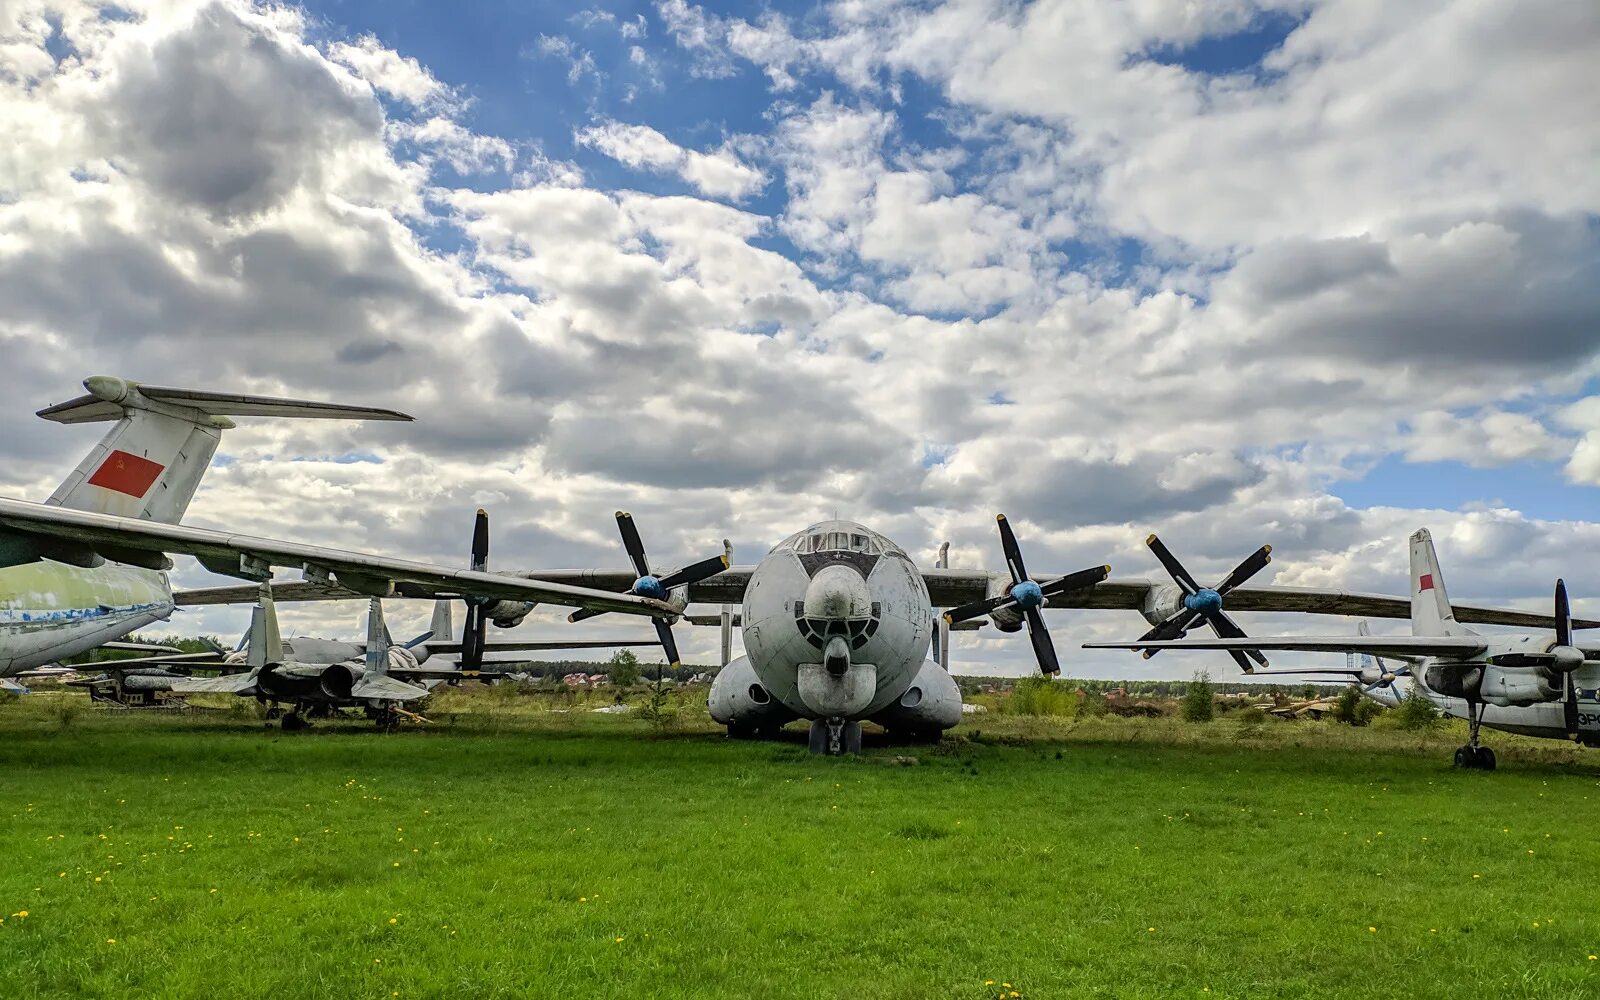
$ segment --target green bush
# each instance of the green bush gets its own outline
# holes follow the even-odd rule
[[[1415,731],[1427,730],[1437,727],[1441,721],[1441,714],[1437,706],[1423,695],[1413,686],[1391,715],[1397,725],[1403,729]]]
[[[1185,720],[1191,722],[1210,722],[1214,718],[1215,712],[1214,696],[1215,690],[1208,673],[1204,670],[1195,673],[1183,696],[1181,713]]]
[[[1071,717],[1075,715],[1078,705],[1075,689],[1066,683],[1044,676],[1035,676],[1022,679],[1014,686],[1008,705],[1009,714],[1034,716]]]

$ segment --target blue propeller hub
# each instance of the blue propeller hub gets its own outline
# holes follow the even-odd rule
[[[636,580],[631,592],[637,596],[660,600],[666,600],[668,596],[667,590],[655,576],[645,575]]]
[[[1183,600],[1184,607],[1191,612],[1199,612],[1203,613],[1220,611],[1223,605],[1222,595],[1214,589],[1204,588],[1191,595],[1186,595]]]
[[[1010,595],[1017,606],[1025,610],[1038,609],[1043,603],[1044,598],[1041,587],[1029,579],[1016,584],[1011,588]]]

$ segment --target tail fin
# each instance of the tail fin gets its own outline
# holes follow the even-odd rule
[[[397,411],[295,400],[149,386],[109,376],[93,376],[83,382],[89,394],[38,411],[38,416],[63,424],[116,421],[113,427],[46,502],[67,508],[175,523],[181,519],[216,451],[222,431],[235,426],[227,415],[390,420],[411,420]]]
[[[451,600],[440,599],[436,600],[430,624],[430,630],[432,634],[432,641],[447,643],[454,641],[453,618]]]
[[[389,664],[389,651],[392,641],[384,619],[381,600],[374,597],[370,599],[365,654],[365,665],[369,674],[381,675],[387,673]]]
[[[270,584],[263,582],[259,589],[258,604],[253,608],[250,629],[248,633],[246,664],[253,669],[259,669],[269,664],[281,663],[283,658],[281,638]]]
[[[1423,527],[1410,537],[1410,578],[1413,634],[1419,636],[1443,636],[1472,634],[1470,630],[1457,623],[1444,583],[1430,533]]]

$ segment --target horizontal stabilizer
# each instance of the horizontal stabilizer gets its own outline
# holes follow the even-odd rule
[[[372,699],[390,701],[404,701],[417,699],[425,696],[429,693],[426,689],[412,685],[383,674],[367,674],[351,689],[351,697],[358,699]]]
[[[90,393],[37,411],[38,417],[64,424],[102,422],[120,419],[128,408],[137,409],[147,400],[198,411],[213,416],[266,416],[308,418],[410,421],[413,417],[395,410],[315,401],[146,385],[106,376],[97,376],[85,381]]]

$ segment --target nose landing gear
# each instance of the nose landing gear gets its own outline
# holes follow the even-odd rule
[[[861,753],[862,731],[860,722],[836,718],[813,720],[810,725],[808,748],[812,754],[835,756]]]

